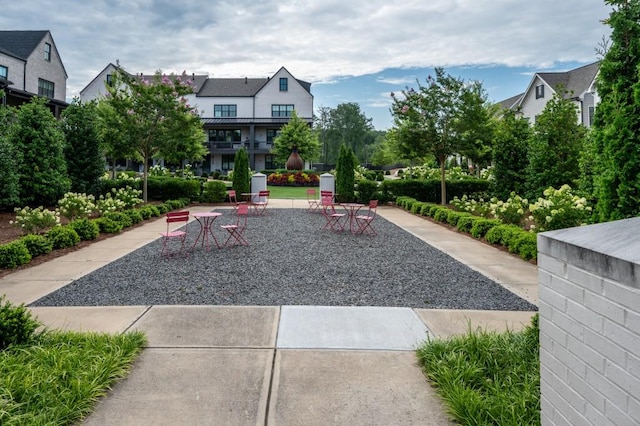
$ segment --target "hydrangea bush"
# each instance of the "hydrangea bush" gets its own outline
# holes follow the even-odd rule
[[[40,234],[60,224],[60,213],[56,211],[51,211],[40,206],[34,209],[27,207],[13,209],[16,213],[16,219],[8,223],[21,229],[24,235],[29,234]]]

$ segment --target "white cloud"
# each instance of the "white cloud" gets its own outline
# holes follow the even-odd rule
[[[50,0],[32,0],[28,2],[9,2],[0,13],[0,29],[47,29],[51,31],[68,73],[68,94],[76,94],[108,63],[117,60],[129,71],[150,73],[158,69],[168,72],[197,72],[219,77],[270,76],[283,65],[295,76],[313,83],[329,84],[345,77],[372,74],[391,68],[402,69],[472,65],[549,67],[559,62],[589,62],[595,60],[594,48],[609,28],[599,22],[609,14],[609,7],[601,0],[539,0],[532,2],[513,0],[366,0],[206,0],[187,0],[180,2],[165,0],[107,0],[100,2],[73,0],[54,2]],[[407,85],[416,81],[407,77],[381,77],[378,83]]]

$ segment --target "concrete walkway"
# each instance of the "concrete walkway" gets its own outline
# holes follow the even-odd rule
[[[349,425],[394,424],[446,425],[450,423],[439,400],[417,366],[414,350],[427,336],[442,337],[465,332],[469,326],[498,330],[518,329],[529,322],[532,312],[432,310],[407,308],[292,306],[255,307],[216,306],[116,306],[112,307],[37,307],[30,310],[50,328],[117,333],[132,330],[143,330],[148,338],[148,344],[127,378],[116,385],[110,395],[99,402],[95,411],[83,424],[92,425],[189,424]],[[0,280],[0,293],[15,303],[29,303],[157,238],[166,225],[161,219],[46,263],[8,275]],[[537,304],[537,271],[535,266],[494,248],[393,207],[379,207],[380,215],[499,283],[532,303]],[[268,208],[306,208],[306,200],[270,200]],[[209,211],[210,206],[190,210]]]

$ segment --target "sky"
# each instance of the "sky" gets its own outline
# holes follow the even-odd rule
[[[312,83],[315,110],[322,106],[334,108],[341,103],[356,102],[378,131],[392,126],[390,93],[422,84],[435,67],[443,67],[448,74],[467,80],[480,80],[490,101],[500,101],[525,91],[535,72],[566,71],[598,60],[595,49],[610,33],[610,28],[601,22],[610,15],[611,7],[601,0],[294,0],[30,0],[4,2],[0,16],[0,30],[50,30],[68,75],[67,98],[75,97],[107,64],[118,62],[129,72],[150,74],[158,70],[169,73],[207,74],[211,77],[270,77],[283,66],[296,78]]]

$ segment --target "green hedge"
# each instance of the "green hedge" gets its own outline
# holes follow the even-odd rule
[[[414,198],[419,201],[435,203],[440,203],[441,199],[440,180],[431,180],[419,179],[411,180],[396,179],[383,181],[380,190],[381,194],[380,199],[393,200],[401,196],[405,196]],[[485,193],[489,191],[489,181],[481,179],[470,178],[461,180],[447,181],[446,188],[447,202],[451,201],[455,196],[461,198],[464,194]]]
[[[168,177],[148,177],[148,200],[163,200],[185,198],[191,201],[200,199],[201,187],[201,181],[196,179],[189,180],[180,178]]]

